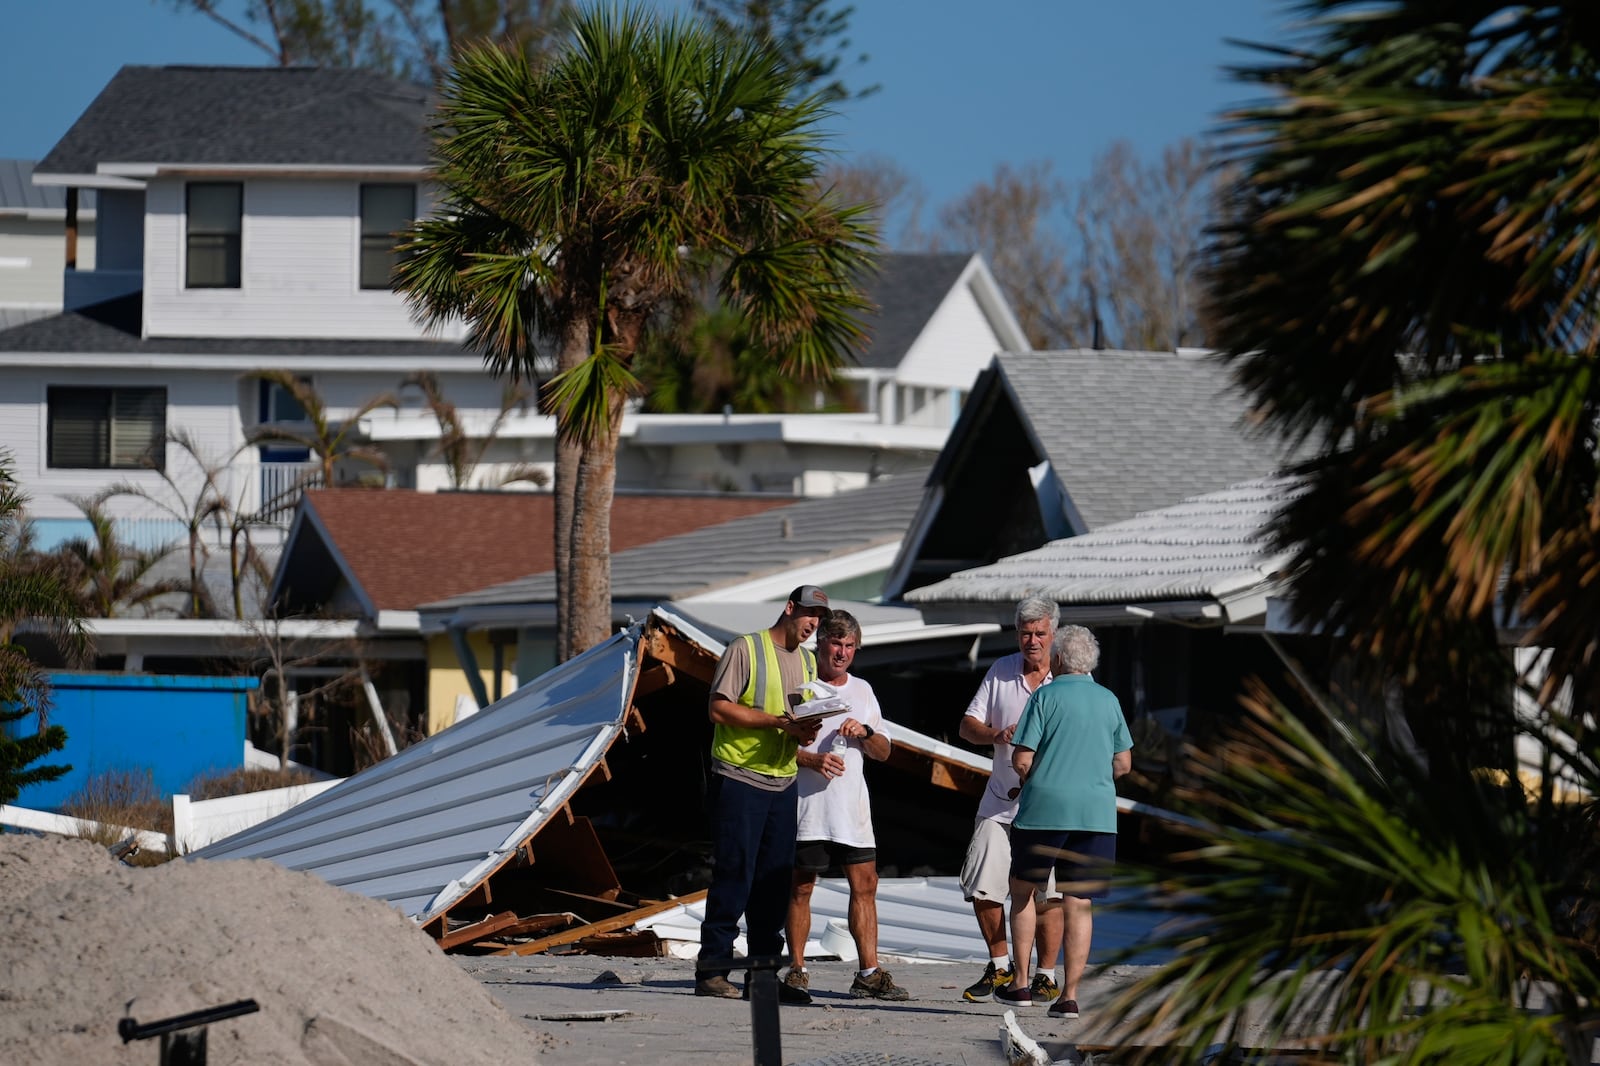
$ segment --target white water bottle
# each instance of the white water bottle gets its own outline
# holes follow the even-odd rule
[[[836,732],[831,745],[831,750],[833,754],[839,756],[842,760],[849,746],[847,740],[842,733]]]

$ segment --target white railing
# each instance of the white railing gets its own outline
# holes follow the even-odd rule
[[[121,844],[133,842],[143,849],[164,854],[169,853],[169,839],[160,833],[119,826],[11,805],[0,805],[0,825],[35,832],[71,837],[91,835],[115,835]]]
[[[257,516],[262,522],[287,526],[303,492],[308,489],[322,486],[321,465],[315,462],[264,462],[259,465],[260,506]]]
[[[342,778],[194,802],[185,793],[172,796],[174,823],[173,836],[177,854],[186,854],[251,827],[279,814],[339,784]]]
[[[91,835],[114,836],[122,843],[132,842],[148,852],[183,855],[263,822],[341,783],[343,778],[194,802],[185,793],[172,796],[174,831],[171,838],[159,833],[108,824],[11,805],[0,805],[0,825],[41,833],[72,837]]]

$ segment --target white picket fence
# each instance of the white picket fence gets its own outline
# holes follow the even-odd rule
[[[162,834],[120,826],[110,826],[78,818],[9,805],[0,805],[0,825],[36,832],[67,836],[99,835],[109,829],[121,843],[134,842],[143,850],[166,854],[187,854],[271,818],[340,783],[341,778],[196,802],[183,793],[173,797],[174,832],[170,838]]]

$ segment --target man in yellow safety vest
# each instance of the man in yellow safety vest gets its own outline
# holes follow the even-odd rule
[[[821,720],[794,720],[786,712],[805,698],[804,688],[818,677],[815,656],[803,646],[829,612],[827,594],[814,585],[801,585],[790,594],[777,620],[769,628],[734,639],[726,648],[710,687],[709,714],[714,726],[711,790],[713,878],[707,897],[695,991],[700,996],[740,998],[720,960],[731,959],[741,914],[746,918],[749,956],[775,956],[781,954],[795,850],[797,821],[797,750],[816,736]],[[809,1003],[811,997],[802,989],[779,985],[780,1002]]]

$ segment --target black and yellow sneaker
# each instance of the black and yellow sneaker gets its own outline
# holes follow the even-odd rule
[[[1047,1001],[1054,1001],[1059,995],[1059,989],[1051,973],[1041,972],[1035,975],[1029,987],[1034,1000]]]
[[[962,998],[969,1002],[988,1002],[992,1000],[995,991],[1009,985],[1012,979],[1013,972],[1010,968],[1000,969],[991,961],[987,965],[983,975],[978,981],[963,991]]]

